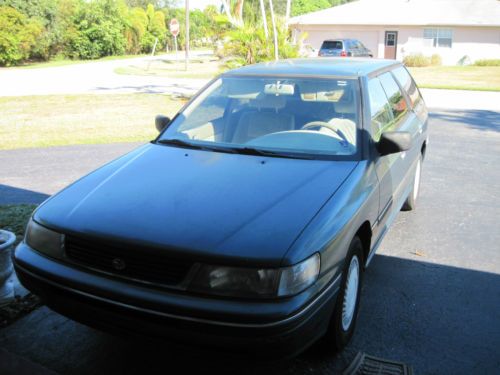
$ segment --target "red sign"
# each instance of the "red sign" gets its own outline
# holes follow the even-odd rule
[[[174,19],[171,20],[169,24],[169,29],[172,35],[176,38],[179,33],[180,27],[178,20],[174,18]]]

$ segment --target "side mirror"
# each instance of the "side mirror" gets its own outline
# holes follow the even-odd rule
[[[381,134],[380,139],[376,145],[377,149],[381,156],[397,153],[409,150],[412,145],[412,138],[410,132],[398,131],[389,131]]]
[[[162,115],[157,115],[155,119],[155,124],[156,128],[159,132],[163,131],[163,130],[170,122],[171,121],[169,117]]]

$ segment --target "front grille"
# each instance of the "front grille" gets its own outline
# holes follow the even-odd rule
[[[185,277],[192,265],[192,262],[174,259],[143,251],[139,248],[132,249],[127,246],[92,241],[74,237],[66,236],[65,245],[66,254],[69,259],[74,262],[94,269],[124,277],[131,278],[142,281],[170,286],[174,286],[180,283]]]

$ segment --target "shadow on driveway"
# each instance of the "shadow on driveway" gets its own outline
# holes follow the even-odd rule
[[[224,353],[150,342],[144,339],[126,339],[99,332],[69,320],[45,308],[40,309],[0,332],[0,346],[61,373],[70,374],[106,373],[111,374],[163,373],[177,369],[185,373],[209,373],[268,374],[302,374],[312,372],[316,374],[334,374],[342,371],[358,351],[388,359],[398,360],[410,364],[417,373],[462,374],[474,373],[495,374],[500,365],[498,350],[500,343],[500,275],[387,256],[377,255],[365,276],[362,304],[356,333],[350,346],[340,355],[321,353],[317,345],[293,360],[270,363],[261,363],[245,360],[237,360]]]
[[[11,204],[38,204],[42,202],[50,196],[47,194],[29,190],[6,185],[0,184],[0,205]]]
[[[430,113],[430,119],[438,119],[449,122],[458,122],[464,124],[468,127],[473,129],[500,132],[500,112],[484,110],[466,110],[462,111],[456,110],[451,111],[441,110],[437,110]]]

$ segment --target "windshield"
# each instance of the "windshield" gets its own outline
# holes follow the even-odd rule
[[[321,49],[338,49],[342,50],[343,49],[343,45],[342,41],[324,41],[321,47]]]
[[[222,151],[242,152],[252,150],[268,151],[275,156],[295,154],[299,155],[340,157],[344,159],[357,153],[358,95],[358,81],[354,79],[269,78],[265,77],[221,77],[215,81],[195,99],[175,118],[157,141],[183,147],[194,146]]]

